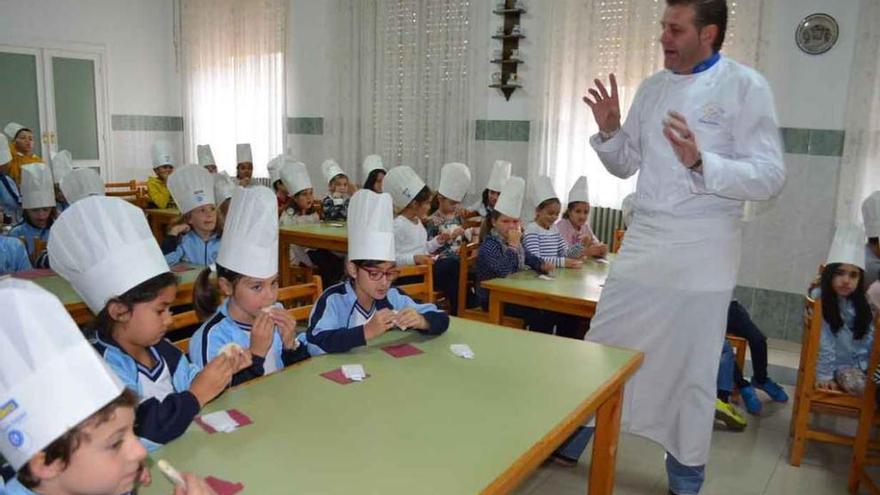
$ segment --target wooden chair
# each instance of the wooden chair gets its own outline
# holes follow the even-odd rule
[[[142,208],[146,208],[148,203],[145,184],[140,184],[135,179],[125,182],[110,182],[105,184],[105,194],[108,196],[119,197],[136,205]]]
[[[323,289],[320,277],[314,276],[309,283],[280,288],[278,292],[277,299],[298,322],[307,321],[313,306],[322,293]],[[174,315],[169,332],[189,327],[201,323],[194,309]],[[190,338],[186,338],[173,343],[185,353],[188,352]]]
[[[314,305],[320,297],[323,291],[322,281],[319,276],[313,275],[308,283],[294,285],[279,289],[277,299],[298,322],[307,321]]]
[[[828,431],[811,428],[809,422],[811,413],[827,414],[860,418],[865,413],[867,403],[864,398],[850,395],[843,392],[816,389],[816,372],[822,325],[821,299],[805,298],[804,331],[790,429],[791,440],[790,465],[799,466],[808,440],[813,440],[843,445],[853,446],[855,437]],[[871,366],[876,367],[880,345],[880,339],[875,339],[871,354]]]
[[[726,335],[726,339],[733,349],[734,351],[736,363],[740,370],[744,370],[745,358],[746,358],[747,340],[741,337],[728,333]]]
[[[626,230],[624,229],[619,229],[614,232],[613,237],[613,244],[611,248],[611,253],[616,253],[620,250]]]
[[[476,261],[479,245],[476,241],[468,244],[462,244],[459,251],[460,260],[459,277],[458,306],[458,316],[462,318],[488,323],[489,321],[489,315],[487,311],[483,311],[481,307],[473,308],[467,308],[467,294],[472,288],[476,290],[476,285],[469,275],[470,268]],[[526,326],[522,319],[504,316],[502,319],[502,325],[513,328],[522,329]]]
[[[410,265],[397,267],[400,271],[400,277],[421,277],[421,281],[402,285],[396,285],[397,288],[401,290],[414,299],[419,300],[424,303],[435,303],[435,294],[433,288],[433,264],[430,263],[425,265]]]
[[[877,387],[871,378],[880,361],[880,353],[873,352],[868,369],[865,392],[862,398],[863,403],[859,418],[858,426],[853,448],[853,457],[850,470],[848,486],[850,493],[857,493],[860,486],[863,482],[871,495],[880,495],[880,486],[867,474],[866,466],[880,466],[880,453],[876,442],[871,442],[871,433],[878,425],[878,419],[876,402],[877,392]],[[880,314],[874,319],[874,329],[880,328]]]

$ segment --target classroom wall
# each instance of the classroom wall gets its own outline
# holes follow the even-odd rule
[[[755,220],[745,225],[743,250],[737,295],[750,309],[753,317],[769,336],[799,341],[802,329],[803,294],[826,256],[834,231],[834,212],[844,135],[844,120],[850,71],[853,61],[859,1],[831,2],[820,0],[784,0],[766,2],[759,65],[773,88],[786,151],[787,181],[780,195],[769,203],[758,206]],[[815,57],[801,52],[794,40],[795,27],[805,16],[819,12],[828,13],[836,19],[840,28],[840,40],[829,52]]]
[[[91,45],[106,52],[109,112],[111,116],[109,174],[109,180],[143,178],[150,174],[150,145],[157,138],[170,139],[178,148],[178,159],[182,145],[182,126],[180,96],[180,78],[176,66],[173,43],[173,1],[169,0],[31,0],[27,2],[5,2],[0,20],[0,42],[24,46],[68,45],[74,43]]]

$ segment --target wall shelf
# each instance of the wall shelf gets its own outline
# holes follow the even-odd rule
[[[500,57],[496,55],[489,63],[500,65],[500,82],[497,71],[493,76],[493,80],[489,87],[501,90],[508,102],[514,90],[524,87],[519,82],[517,73],[520,65],[524,63],[519,54],[519,42],[527,37],[523,33],[513,33],[521,29],[521,16],[526,13],[526,9],[522,8],[521,2],[514,0],[505,0],[492,11],[504,20],[499,32],[490,37],[501,42],[502,46]]]

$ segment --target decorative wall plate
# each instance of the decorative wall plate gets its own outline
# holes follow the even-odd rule
[[[838,24],[834,18],[827,14],[821,13],[816,13],[808,16],[801,21],[798,26],[796,32],[796,42],[799,48],[807,54],[816,55],[824,53],[831,49],[837,42],[839,35],[839,28]]]

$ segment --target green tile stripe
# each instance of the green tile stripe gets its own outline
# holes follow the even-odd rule
[[[530,133],[530,122],[526,120],[476,120],[475,131],[475,140],[528,142]]]
[[[111,116],[111,128],[115,131],[183,131],[183,118],[176,116],[129,115],[115,114]]]
[[[830,156],[839,157],[843,154],[845,131],[841,130],[808,129],[804,128],[789,128],[783,127],[781,130],[785,153],[810,155],[815,156]]]
[[[291,117],[287,119],[287,129],[289,134],[312,135],[323,135],[323,117]]]
[[[745,286],[736,286],[734,296],[749,312],[753,321],[767,337],[786,340],[800,343],[802,339],[804,295],[800,294]]]

